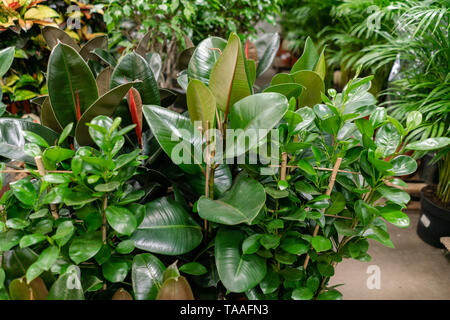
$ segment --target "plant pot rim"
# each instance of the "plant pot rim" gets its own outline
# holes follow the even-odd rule
[[[426,195],[425,191],[429,190],[433,191],[434,194],[436,186],[434,185],[426,185],[426,186],[422,188],[420,192],[422,201],[425,201],[430,205],[443,212],[444,215],[447,215],[447,219],[450,220],[450,209],[445,208],[436,203]]]

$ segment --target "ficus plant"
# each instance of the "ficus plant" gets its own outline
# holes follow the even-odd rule
[[[201,43],[211,49],[201,68],[188,70],[187,100],[189,117],[155,106],[143,106],[144,115],[152,131],[162,148],[187,175],[197,173],[203,174],[204,193],[195,203],[193,209],[205,222],[203,230],[208,244],[193,261],[205,263],[209,272],[195,283],[202,288],[215,287],[221,283],[216,294],[244,293],[249,299],[341,299],[341,294],[328,284],[337,263],[347,257],[369,262],[368,239],[374,239],[389,247],[394,247],[387,232],[386,221],[402,228],[409,225],[408,216],[402,212],[410,198],[408,194],[395,186],[405,184],[396,177],[415,172],[417,165],[414,159],[399,153],[404,139],[409,131],[414,129],[416,120],[406,129],[386,114],[386,109],[376,107],[376,99],[369,91],[372,77],[351,79],[341,94],[331,89],[326,96],[323,81],[326,69],[323,51],[320,55],[309,38],[306,42],[304,53],[289,74],[278,74],[273,78],[270,86],[261,93],[254,93],[252,70],[238,37],[232,33],[224,48],[215,51],[217,39],[211,38]],[[265,142],[275,141],[281,152],[272,151],[269,155],[258,147]],[[252,152],[260,156],[258,163],[235,163],[238,157],[248,158]],[[225,168],[232,179],[228,185],[223,184],[223,172],[217,180],[218,168]],[[247,139],[252,129],[272,130],[269,134]],[[281,165],[269,165],[261,159],[276,158]],[[199,63],[200,57],[194,53],[189,66]],[[229,133],[230,128],[237,132]]]
[[[126,133],[134,129],[134,124],[120,129],[121,119],[98,115],[88,125],[88,131],[97,148],[85,146],[73,150],[64,147],[64,143],[72,129],[73,123],[67,125],[53,147],[40,136],[30,131],[23,132],[26,139],[25,152],[32,158],[45,157],[55,170],[50,170],[45,174],[29,166],[31,176],[11,183],[10,188],[1,198],[0,245],[2,260],[0,271],[0,294],[3,299],[141,299],[193,298],[189,284],[179,271],[189,274],[202,274],[205,268],[197,263],[183,263],[178,271],[176,259],[169,256],[181,256],[198,246],[202,240],[201,228],[181,204],[175,200],[165,197],[142,203],[148,192],[136,178],[140,173],[145,156],[137,149],[129,153],[122,153]],[[164,262],[153,254],[158,254]]]

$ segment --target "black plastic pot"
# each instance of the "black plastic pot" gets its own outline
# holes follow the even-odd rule
[[[423,181],[428,184],[437,184],[439,181],[439,173],[437,164],[430,165],[429,163],[433,157],[433,156],[427,154],[420,159],[420,164],[418,170],[417,170],[422,181]]]
[[[417,228],[417,234],[423,241],[435,247],[443,248],[443,244],[440,242],[440,238],[446,236],[450,236],[450,210],[441,207],[431,201],[426,195],[427,191],[431,190],[434,191],[433,186],[426,186],[421,191],[421,207],[422,207]]]

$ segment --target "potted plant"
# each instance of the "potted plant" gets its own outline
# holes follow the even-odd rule
[[[261,93],[253,93],[252,74],[247,71],[246,59],[237,36],[232,34],[221,54],[203,68],[208,77],[201,79],[191,76],[186,90],[190,118],[156,106],[143,106],[144,116],[163,150],[187,173],[199,171],[204,174],[204,194],[193,207],[205,222],[203,229],[206,239],[211,239],[210,243],[197,259],[204,262],[209,272],[199,284],[202,288],[215,287],[221,282],[220,297],[230,293],[243,293],[250,299],[340,299],[341,295],[336,289],[327,285],[337,263],[347,256],[369,262],[367,238],[374,239],[389,247],[394,247],[386,230],[386,221],[400,227],[407,227],[410,219],[402,212],[410,198],[407,193],[385,183],[402,183],[395,177],[414,172],[418,166],[413,158],[396,153],[408,131],[387,115],[385,109],[375,107],[376,99],[369,93],[371,77],[352,79],[341,94],[331,89],[326,96],[323,81],[326,69],[323,53],[319,54],[311,40],[307,40],[304,53],[289,74],[278,74],[272,80],[271,85]],[[232,178],[232,186],[224,190],[217,182],[218,169],[226,166]],[[261,157],[256,163],[236,162],[237,158],[248,159],[252,152]],[[273,141],[272,153],[263,152],[258,147],[265,141]],[[250,138],[252,129],[267,129],[271,134]],[[278,159],[281,165],[267,165],[267,158]],[[226,143],[225,151],[221,152],[222,136]],[[190,63],[198,63],[194,54]],[[281,153],[274,152],[278,144]],[[235,135],[226,129],[236,130]],[[384,196],[385,202],[377,201]],[[391,155],[389,162],[383,160]],[[369,121],[362,118],[369,115]]]
[[[436,138],[429,138],[425,140],[411,143],[406,146],[407,149],[423,152],[430,152],[436,150],[438,151],[429,164],[437,163],[438,167],[438,181],[437,185],[427,185],[421,191],[421,212],[417,228],[417,232],[420,238],[427,243],[436,247],[444,247],[439,238],[450,235],[450,207],[449,209],[450,200],[450,138],[446,137],[438,137]]]

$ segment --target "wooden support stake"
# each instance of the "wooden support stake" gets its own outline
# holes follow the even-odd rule
[[[326,190],[326,195],[330,196],[332,192],[335,183],[336,177],[337,174],[342,161],[342,158],[337,158],[335,165],[334,165],[332,173],[330,179],[327,191]],[[307,267],[310,259],[310,258],[309,254],[307,254],[303,267],[305,271]],[[319,231],[319,224],[316,224],[312,237],[318,236],[317,235]],[[322,212],[326,211],[322,208]]]
[[[101,229],[102,233],[102,240],[103,244],[107,244],[107,224],[106,211],[108,202],[107,201],[107,197],[105,194],[103,199],[102,214],[102,225]]]
[[[205,152],[206,171],[205,182],[205,197],[209,198],[209,191],[210,171],[210,160],[208,138],[210,137],[207,137]],[[207,232],[208,228],[208,224],[206,219],[204,219],[204,229],[205,233]],[[206,120],[206,124],[205,133],[208,133],[209,127],[209,120]]]
[[[287,162],[287,152],[283,152],[281,156],[282,161],[281,165],[280,174],[280,180],[286,180]]]
[[[41,156],[36,156],[35,159],[36,165],[38,169],[38,173],[39,173],[41,177],[45,176],[47,173]],[[51,213],[53,217],[55,220],[59,218],[57,207],[55,204],[50,204]]]

